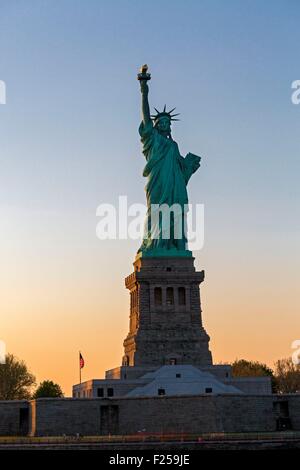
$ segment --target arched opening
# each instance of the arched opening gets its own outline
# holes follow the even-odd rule
[[[186,305],[186,292],[185,287],[179,287],[178,290],[178,299],[179,305]]]
[[[160,287],[155,287],[154,292],[154,299],[155,305],[160,306],[162,305],[162,288]]]
[[[130,356],[127,355],[123,356],[123,358],[122,365],[127,367],[128,365],[129,367],[129,357]]]
[[[167,305],[174,305],[174,292],[173,287],[167,287],[166,294],[166,301]]]

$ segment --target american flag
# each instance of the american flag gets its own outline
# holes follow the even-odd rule
[[[79,353],[79,358],[80,368],[81,370],[84,366],[85,365],[83,355],[82,357],[81,353]]]

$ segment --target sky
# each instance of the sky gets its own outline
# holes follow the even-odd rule
[[[189,202],[205,204],[205,242],[202,250],[194,252],[197,269],[205,269],[206,277],[201,292],[204,325],[211,338],[210,345],[216,364],[241,358],[262,361],[272,366],[277,359],[292,355],[291,342],[300,338],[299,291],[299,204],[300,106],[291,103],[292,81],[300,79],[298,55],[300,3],[296,0],[265,2],[255,0],[159,1],[143,2],[135,0],[0,0],[0,79],[6,83],[6,105],[0,104],[0,293],[0,340],[5,341],[8,351],[25,361],[39,382],[48,379],[58,382],[69,396],[72,384],[78,383],[78,350],[82,352],[86,364],[82,374],[83,380],[104,377],[104,371],[120,365],[129,322],[129,298],[123,279],[130,274],[139,240],[98,240],[96,208],[102,203],[117,204],[119,195],[127,195],[129,203],[145,203],[143,170],[144,162],[138,134],[140,118],[140,94],[136,75],[140,66],[147,62],[152,75],[149,97],[150,105],[160,108],[165,104],[181,113],[181,120],[173,125],[173,137],[178,143],[182,156],[190,151],[202,157],[201,167],[189,184]]]

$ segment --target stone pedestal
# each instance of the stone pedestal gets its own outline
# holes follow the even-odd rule
[[[202,325],[199,284],[204,280],[204,271],[198,272],[194,269],[194,257],[138,257],[134,263],[134,272],[125,279],[125,284],[130,292],[130,323],[129,332],[124,342],[125,353],[123,359],[123,366],[150,366],[159,367],[166,364],[188,364],[198,366],[212,365],[212,357],[208,347],[209,337]]]

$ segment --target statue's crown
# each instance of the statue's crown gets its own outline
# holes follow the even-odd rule
[[[157,114],[155,115],[151,115],[151,118],[156,122],[163,117],[166,117],[170,119],[170,121],[177,121],[180,119],[176,119],[175,116],[177,116],[181,113],[174,114],[170,114],[177,108],[173,108],[172,110],[168,111],[166,111],[166,105],[164,105],[164,107],[163,111],[159,111],[155,108],[154,108]]]

